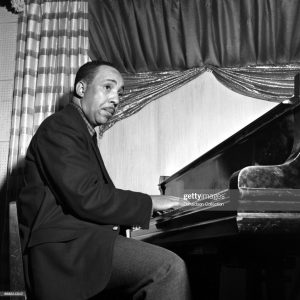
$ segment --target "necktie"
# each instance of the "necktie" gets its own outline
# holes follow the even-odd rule
[[[107,182],[111,182],[112,184],[112,182],[108,174],[103,161],[102,157],[100,153],[100,151],[98,147],[97,138],[97,134],[95,133],[92,137],[92,139],[96,146],[98,150],[97,153],[97,157],[100,163],[101,169],[101,171],[106,181]]]

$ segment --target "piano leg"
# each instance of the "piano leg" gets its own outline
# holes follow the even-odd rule
[[[203,299],[208,300],[218,300],[219,298],[220,271],[221,265],[216,259],[215,256],[195,256],[193,255],[186,258],[185,259],[188,268],[191,287],[192,290],[193,300]]]
[[[283,265],[279,259],[270,264],[270,262],[266,265],[257,264],[253,263],[252,266],[247,266],[246,287],[246,300],[282,300],[286,299],[285,292],[285,279],[283,269]]]
[[[265,277],[266,283],[267,294],[268,299],[277,300],[285,299],[285,288],[284,284],[285,282],[284,269],[283,262],[279,260],[275,263],[277,265],[273,264],[267,267],[266,272],[266,279]]]
[[[262,287],[263,283],[263,275],[260,267],[256,265],[252,265],[250,268],[250,265],[247,269],[246,274],[247,272],[246,279],[246,300],[254,300],[252,299],[258,300],[262,300],[266,298],[263,295]]]

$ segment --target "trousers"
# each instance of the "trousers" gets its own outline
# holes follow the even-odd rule
[[[185,263],[178,255],[166,249],[148,243],[127,238],[123,236],[119,235],[115,241],[112,265],[112,271],[110,279],[105,289],[99,295],[89,299],[106,299],[113,300],[117,299],[150,300],[187,300],[191,299],[191,295],[187,270]]]

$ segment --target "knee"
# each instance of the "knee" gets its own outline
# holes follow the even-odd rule
[[[149,276],[147,280],[150,284],[143,290],[150,294],[152,293],[156,294],[150,299],[190,299],[190,289],[187,270],[185,262],[177,255],[174,253],[165,249],[160,252],[159,263],[155,269],[155,271],[151,275],[151,279],[149,282]]]
[[[182,280],[187,280],[188,275],[187,270],[186,264],[183,259],[182,259],[177,255],[174,253],[172,253],[169,263],[169,274],[177,278],[181,281]]]

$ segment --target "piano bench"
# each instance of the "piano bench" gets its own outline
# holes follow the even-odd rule
[[[10,299],[27,299],[25,288],[24,273],[23,266],[22,253],[20,241],[18,221],[17,210],[17,206],[15,201],[9,203],[9,268],[10,290],[10,295],[11,295]]]

